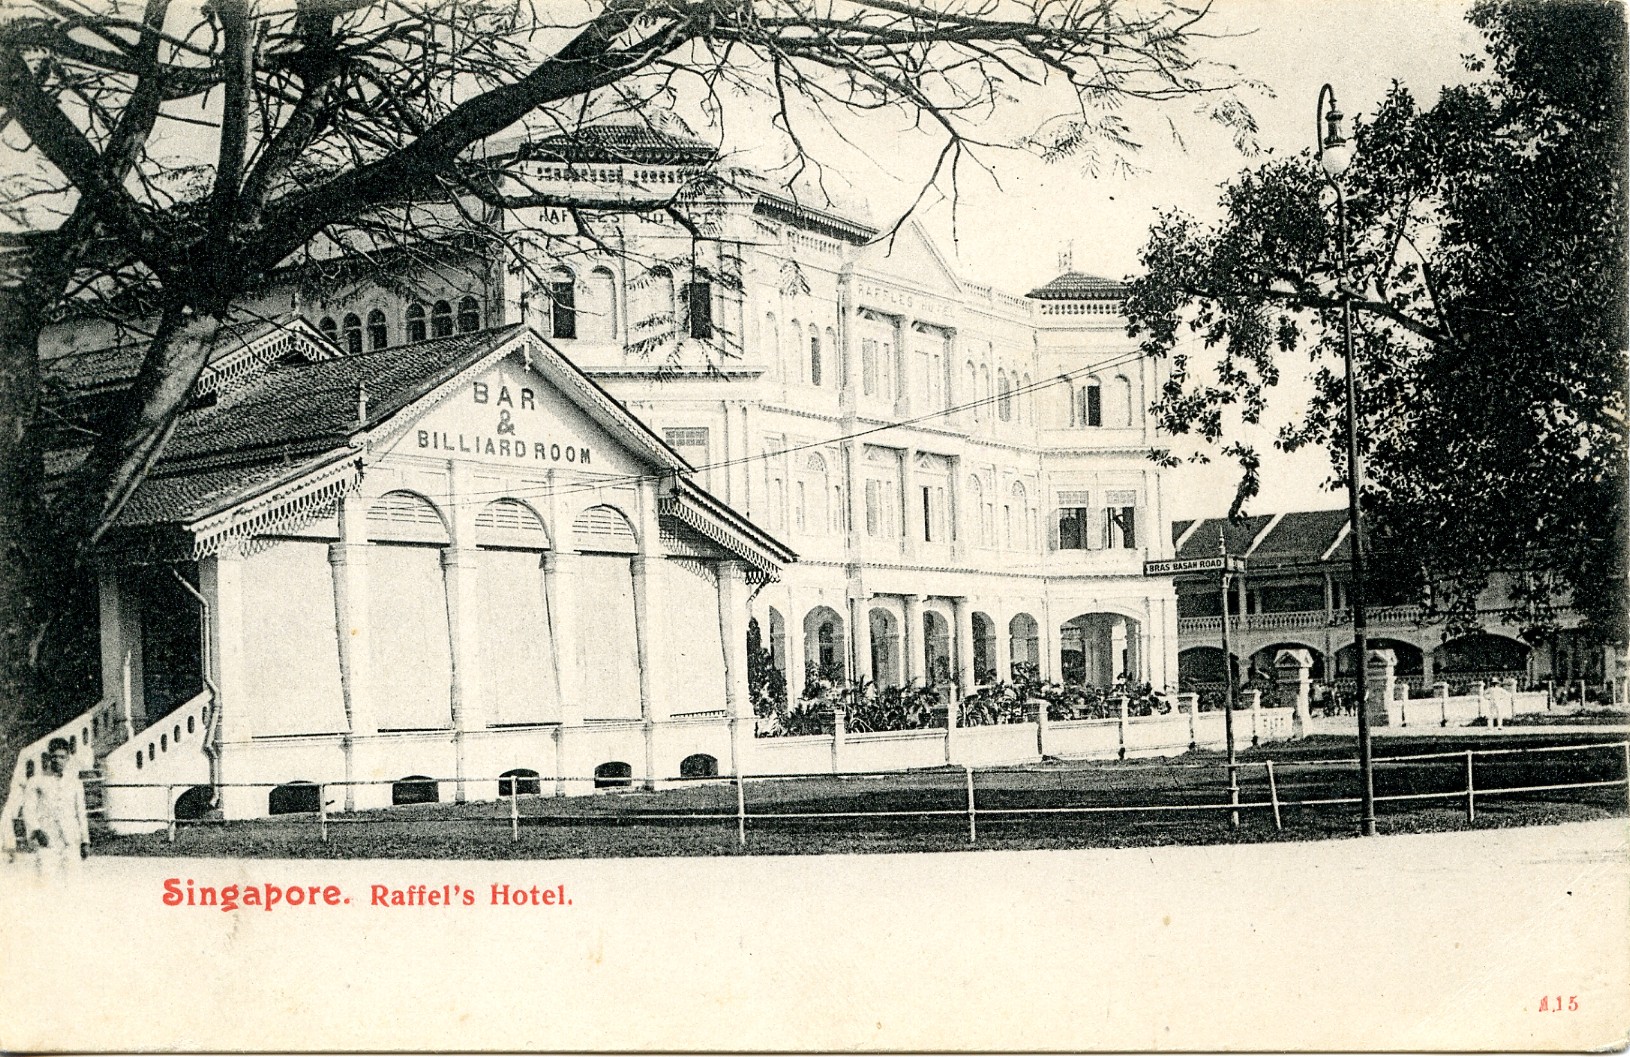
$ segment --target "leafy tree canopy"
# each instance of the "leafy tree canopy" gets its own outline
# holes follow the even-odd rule
[[[1397,82],[1356,130],[1355,157],[1342,185],[1349,241],[1348,269],[1340,273],[1336,194],[1309,152],[1245,171],[1224,189],[1221,221],[1208,226],[1176,211],[1161,215],[1141,255],[1147,273],[1134,281],[1127,304],[1131,332],[1149,353],[1170,358],[1169,376],[1155,409],[1165,431],[1196,436],[1239,460],[1244,474],[1234,512],[1258,491],[1258,452],[1226,434],[1225,413],[1258,423],[1282,372],[1305,355],[1315,393],[1274,444],[1287,452],[1313,443],[1329,449],[1337,484],[1347,480],[1340,304],[1350,298],[1354,311],[1364,509],[1381,547],[1416,558],[1431,574],[1434,606],[1454,624],[1476,624],[1477,595],[1495,571],[1517,571],[1517,621],[1541,632],[1570,599],[1606,642],[1626,638],[1626,53],[1623,9],[1596,1],[1483,0],[1468,17],[1486,36],[1489,62],[1469,62],[1478,82],[1448,89],[1426,110]],[[1183,334],[1196,333],[1210,351],[1201,359],[1177,347]]]

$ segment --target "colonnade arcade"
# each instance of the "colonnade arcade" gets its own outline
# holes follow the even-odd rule
[[[787,682],[789,700],[797,701],[813,679],[830,685],[858,678],[881,687],[925,685],[961,693],[995,683],[1031,676],[1073,685],[1110,686],[1124,677],[1136,682],[1150,682],[1146,621],[1117,612],[1080,613],[1056,625],[1052,635],[1045,635],[1045,603],[1013,611],[964,596],[880,595],[849,600],[843,612],[829,604],[813,604],[790,620],[778,603],[765,606],[759,619],[767,634],[763,644]]]

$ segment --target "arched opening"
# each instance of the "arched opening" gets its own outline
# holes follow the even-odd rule
[[[434,305],[431,314],[431,324],[432,336],[438,338],[447,337],[453,334],[454,323],[452,308],[449,302],[445,300],[437,300]]]
[[[597,766],[594,772],[595,788],[626,788],[632,784],[632,768],[629,763],[618,761],[610,761]]]
[[[871,663],[873,681],[880,687],[892,687],[901,685],[899,623],[887,609],[873,607],[868,615],[871,644]]]
[[[822,386],[824,376],[821,341],[817,328],[812,324],[808,331],[809,353],[808,376],[811,385],[817,387]]]
[[[1140,627],[1136,619],[1113,613],[1087,613],[1073,618],[1059,627],[1061,682],[1070,685],[1112,686],[1121,681],[1139,682],[1141,668],[1137,652]]]
[[[1012,402],[1011,387],[1006,371],[999,369],[997,375],[997,408],[998,418],[1005,423],[1012,420]]]
[[[604,266],[598,266],[591,270],[584,283],[582,303],[579,308],[579,330],[582,337],[596,340],[609,341],[617,338],[617,300],[615,276],[610,269]]]
[[[204,818],[210,809],[213,792],[212,787],[199,785],[189,788],[177,798],[173,807],[173,817],[179,821],[189,821]],[[310,810],[317,810],[315,804]],[[317,791],[314,785],[311,790]]]
[[[1201,687],[1223,686],[1226,676],[1222,649],[1214,646],[1194,646],[1181,651],[1178,657],[1179,685],[1186,692],[1192,692]],[[1237,657],[1233,657],[1231,666],[1237,679],[1240,665]]]
[[[786,670],[786,634],[785,617],[773,606],[768,608],[769,640],[768,647],[771,652],[773,666],[785,676]]]
[[[320,789],[316,784],[306,781],[293,781],[273,788],[268,795],[268,814],[273,815],[304,813],[314,813],[320,811]]]
[[[637,538],[627,517],[615,507],[608,505],[597,505],[582,512],[573,522],[573,536],[579,551],[606,554],[634,554],[638,548]]]
[[[526,768],[515,768],[502,773],[498,783],[498,794],[502,799],[515,795],[538,795],[541,791],[539,771]]]
[[[359,316],[354,313],[348,313],[343,317],[344,346],[348,354],[353,355],[360,354],[363,350],[363,343],[362,322]]]
[[[385,314],[381,309],[375,308],[369,311],[367,319],[369,345],[370,351],[377,351],[386,348],[388,344],[388,326]]]
[[[1516,639],[1484,632],[1477,632],[1446,641],[1434,650],[1435,669],[1441,676],[1468,679],[1480,678],[1487,679],[1519,676],[1526,673],[1530,648]]]
[[[975,684],[983,685],[998,681],[998,675],[995,670],[996,664],[996,634],[994,622],[986,613],[975,612],[971,615],[972,635],[972,658]]]
[[[438,783],[429,777],[420,775],[412,775],[394,782],[392,786],[392,804],[397,806],[434,803],[439,802],[439,790]]]
[[[940,614],[931,610],[923,612],[924,653],[924,664],[925,682],[929,685],[943,685],[952,682],[952,670],[948,621]]]
[[[411,343],[424,341],[427,337],[426,309],[423,303],[415,302],[408,307],[406,314],[406,322],[407,340]]]
[[[690,779],[713,778],[718,776],[718,762],[715,756],[703,753],[697,753],[685,757],[680,763],[680,777]]]
[[[1246,682],[1273,682],[1275,678],[1275,661],[1281,650],[1306,650],[1311,654],[1312,662],[1309,675],[1313,682],[1323,682],[1326,678],[1324,659],[1320,650],[1316,647],[1307,643],[1286,641],[1272,644],[1259,649],[1248,658],[1245,674]]]
[[[551,331],[551,335],[558,339],[575,339],[578,335],[576,285],[575,275],[571,270],[563,267],[556,267],[549,272],[544,292],[547,297]]]
[[[1021,612],[1010,619],[1008,631],[1010,639],[1010,672],[1006,673],[1009,678],[1038,677],[1040,673],[1039,656],[1039,625],[1033,616]]]
[[[1116,376],[1112,381],[1109,388],[1109,406],[1106,410],[1105,420],[1109,426],[1124,427],[1132,425],[1132,409],[1131,386],[1130,380],[1123,376]]]
[[[481,321],[480,304],[474,296],[466,296],[459,301],[457,324],[460,333],[471,333],[480,329]]]
[[[1392,650],[1396,659],[1395,678],[1420,677],[1423,672],[1423,651],[1418,647],[1406,641],[1381,637],[1367,639],[1367,648],[1371,650]],[[1349,679],[1354,677],[1354,645],[1350,642],[1338,650],[1336,657],[1336,674],[1338,678]],[[1318,668],[1319,662],[1315,653],[1315,672]],[[1525,658],[1527,647],[1521,647]],[[1524,664],[1518,663],[1517,668],[1522,668]]]
[[[828,682],[841,682],[847,677],[846,638],[843,618],[834,610],[825,606],[818,606],[807,614],[804,621],[805,651],[807,675]]]

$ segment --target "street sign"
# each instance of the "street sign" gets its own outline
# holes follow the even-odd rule
[[[1243,558],[1232,556],[1218,556],[1181,560],[1164,560],[1146,561],[1144,567],[1144,576],[1157,576],[1196,572],[1219,571],[1240,572],[1244,570]]]

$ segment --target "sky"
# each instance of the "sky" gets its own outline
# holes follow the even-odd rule
[[[1214,217],[1221,184],[1268,156],[1247,157],[1234,146],[1232,134],[1181,103],[1129,107],[1126,114],[1142,147],[1132,158],[1140,172],[1091,174],[1071,161],[1049,163],[1019,150],[989,152],[992,176],[970,168],[959,182],[954,213],[948,200],[927,203],[917,214],[966,278],[1020,294],[1057,275],[1061,251],[1070,246],[1074,270],[1118,278],[1137,272],[1139,251],[1158,209],[1178,207],[1203,219]],[[1482,53],[1481,35],[1463,18],[1470,4],[1447,0],[1218,0],[1204,21],[1218,37],[1201,43],[1199,54],[1236,67],[1240,78],[1263,85],[1240,93],[1258,122],[1262,150],[1281,156],[1313,147],[1318,89],[1328,81],[1347,115],[1371,112],[1395,79],[1410,88],[1420,105],[1431,106],[1443,86],[1471,81],[1462,56]],[[843,198],[866,200],[876,222],[888,222],[907,207],[932,169],[940,144],[896,124],[869,118],[848,146],[809,127],[816,156],[831,160],[828,178]],[[1324,451],[1304,451],[1291,457],[1270,448],[1277,427],[1308,395],[1301,372],[1286,364],[1285,381],[1263,426],[1238,434],[1263,452],[1263,488],[1251,512],[1344,507],[1346,493],[1328,491],[1329,465]],[[1207,466],[1186,466],[1173,472],[1168,508],[1174,518],[1223,514],[1233,497],[1239,471],[1222,456]],[[1008,114],[988,132],[991,139],[1012,138],[1049,111],[1030,104]],[[727,132],[727,145],[772,138],[739,119]],[[744,149],[744,160],[762,161],[767,147]]]

